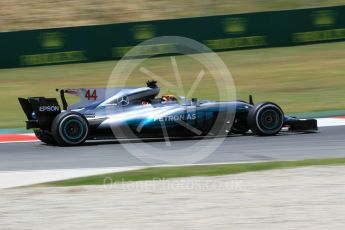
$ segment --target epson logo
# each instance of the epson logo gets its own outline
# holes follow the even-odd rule
[[[40,112],[56,112],[60,111],[60,110],[59,106],[40,106],[39,109]]]

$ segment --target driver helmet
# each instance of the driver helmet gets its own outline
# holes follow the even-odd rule
[[[177,99],[175,95],[163,95],[161,98],[162,102],[175,101],[177,101]]]

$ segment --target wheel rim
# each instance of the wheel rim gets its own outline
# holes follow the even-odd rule
[[[85,130],[84,126],[82,122],[76,119],[68,119],[63,126],[63,133],[66,139],[75,142],[79,141],[83,136]]]
[[[271,108],[266,108],[268,109],[264,109],[260,114],[260,118],[259,121],[261,128],[267,131],[270,131],[275,132],[275,131],[280,129],[281,127],[282,121],[282,117],[280,112],[275,109]]]

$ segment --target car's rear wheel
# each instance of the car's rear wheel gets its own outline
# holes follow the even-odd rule
[[[85,142],[87,138],[89,129],[88,123],[84,116],[78,113],[74,112],[63,112],[58,115],[54,120],[52,124],[52,128],[51,128],[53,136],[57,142],[61,146],[68,146],[79,145]]]
[[[41,141],[46,144],[51,145],[56,145],[57,143],[53,136],[51,134],[44,130],[39,129],[35,129],[34,132],[35,136]]]
[[[279,106],[274,103],[270,102],[264,102],[256,104],[249,112],[247,120],[249,127],[254,134],[262,136],[268,136],[275,135],[280,132],[283,126],[284,122],[284,114],[282,110]]]

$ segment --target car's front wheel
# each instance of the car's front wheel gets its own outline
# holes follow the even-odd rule
[[[89,130],[88,123],[84,116],[78,113],[74,112],[64,112],[56,116],[52,124],[51,130],[54,138],[60,146],[68,146],[79,145],[85,142],[87,138]]]
[[[275,135],[280,132],[283,126],[284,122],[284,114],[282,110],[279,106],[274,103],[270,102],[263,102],[257,104],[250,110],[248,114],[247,121],[249,127],[254,134],[262,136],[270,136]]]

